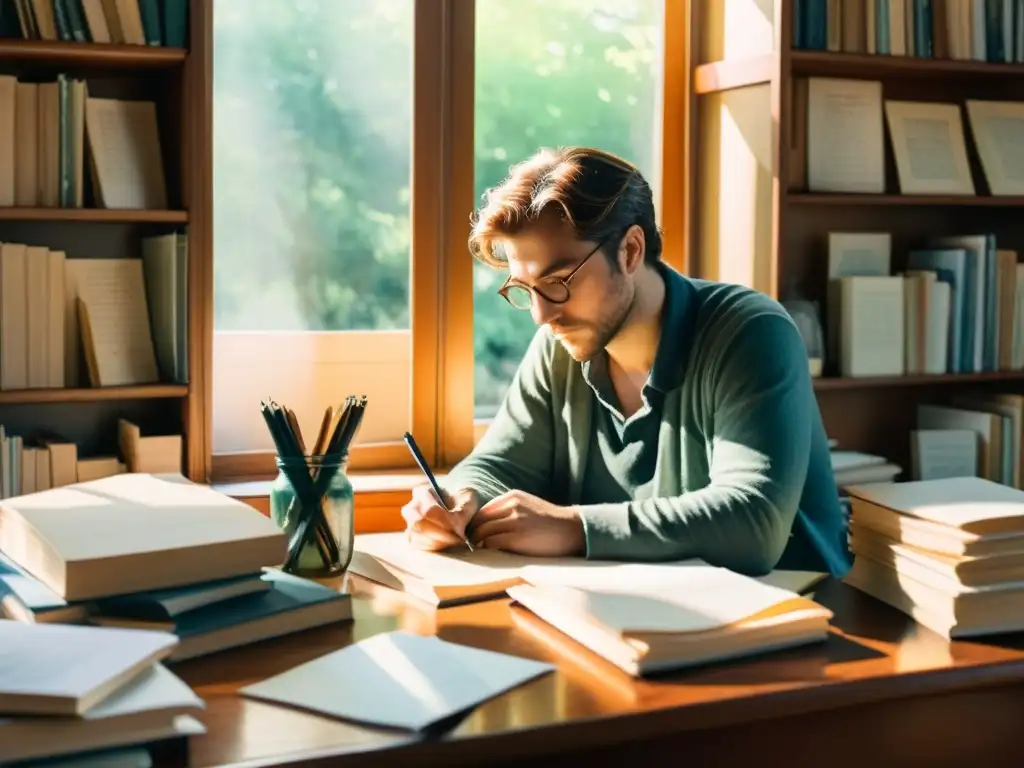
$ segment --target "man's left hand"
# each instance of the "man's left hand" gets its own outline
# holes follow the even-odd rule
[[[514,490],[497,497],[479,509],[470,524],[469,536],[474,545],[492,549],[498,549],[530,556],[548,557],[585,555],[585,541],[583,524],[575,508],[556,505],[522,491]]]

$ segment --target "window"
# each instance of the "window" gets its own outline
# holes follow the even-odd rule
[[[477,0],[476,25],[475,179],[476,200],[507,174],[509,165],[525,158],[542,146],[583,145],[609,150],[637,164],[653,185],[658,178],[661,87],[662,0]],[[496,293],[506,275],[479,264],[474,267],[474,334],[475,414],[478,419],[491,418],[501,401],[535,329],[528,312],[511,309]]]
[[[494,414],[533,330],[529,315],[509,309],[494,293],[503,276],[474,264],[465,247],[470,213],[485,189],[504,177],[510,165],[545,144],[591,144],[626,156],[656,181],[662,159],[658,131],[661,119],[662,0],[214,0],[214,11],[214,308],[211,397],[207,402],[213,454],[210,475],[214,481],[272,476],[273,447],[257,409],[269,396],[294,408],[309,440],[325,408],[352,392],[372,398],[350,465],[357,470],[412,466],[401,435],[409,429],[437,468],[451,467],[474,443],[474,419]]]
[[[214,11],[214,327],[212,387],[212,453],[263,452],[258,473],[272,469],[265,456],[273,447],[258,411],[260,400],[271,397],[294,408],[309,441],[327,405],[335,405],[349,393],[372,395],[359,443],[396,442],[409,427],[411,394],[410,251],[410,153],[412,137],[412,40],[414,0],[215,0]],[[215,458],[214,475],[252,475],[243,465],[218,473]]]

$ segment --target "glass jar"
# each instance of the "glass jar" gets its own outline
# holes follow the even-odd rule
[[[281,570],[304,577],[324,577],[338,574],[347,569],[352,557],[354,542],[354,499],[353,488],[346,475],[347,455],[327,455],[302,457],[276,458],[278,474],[270,489],[270,518],[288,536],[288,551]]]

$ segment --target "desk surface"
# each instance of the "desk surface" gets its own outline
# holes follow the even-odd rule
[[[833,635],[821,645],[680,673],[653,680],[635,681],[504,600],[438,610],[354,577],[349,584],[354,594],[355,622],[311,631],[179,664],[174,669],[207,701],[207,735],[193,740],[192,755],[195,766],[250,765],[312,765],[325,754],[348,754],[346,765],[381,761],[440,764],[466,761],[467,745],[510,758],[525,758],[571,744],[595,746],[698,728],[711,728],[896,698],[950,692],[1024,681],[1024,639],[950,643],[876,601],[838,582],[823,583],[815,598],[835,612]],[[557,663],[558,670],[479,707],[441,738],[419,743],[407,735],[378,731],[237,696],[237,689],[357,640],[394,629],[439,636],[450,641]]]

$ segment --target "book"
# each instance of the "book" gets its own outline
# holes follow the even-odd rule
[[[0,501],[0,551],[67,601],[71,602],[200,583],[252,573],[282,563],[286,547],[285,536],[268,518],[244,503],[176,475],[154,475],[127,473]]]
[[[0,714],[80,716],[133,679],[154,663],[168,657],[178,643],[178,639],[169,633],[71,625],[51,624],[34,625],[2,619],[0,629]]]
[[[173,734],[177,717],[199,714],[204,708],[204,703],[191,688],[161,664],[155,663],[144,669],[137,677],[76,717],[0,717],[0,738],[4,760],[28,760],[134,744]]]
[[[526,584],[509,588],[508,593],[513,600],[582,645],[634,677],[825,641],[833,612],[809,598],[697,560],[675,566],[628,564],[602,568],[531,567],[524,572]]]
[[[90,620],[94,624],[111,627],[163,630],[174,633],[180,641],[167,660],[173,662],[205,655],[271,638],[352,619],[351,597],[348,593],[274,569],[268,569],[262,577],[266,588],[175,613],[163,619],[157,617],[136,619],[104,615],[102,605],[98,605]]]
[[[421,731],[555,669],[551,664],[447,642],[435,636],[421,636],[399,631],[377,635],[293,668],[283,673],[240,689],[242,696],[300,708],[329,716],[372,725],[414,731]],[[415,678],[415,684],[409,684],[408,676]]]
[[[27,573],[0,552],[0,617],[30,623],[47,623],[51,622],[72,623],[83,620],[86,615],[86,607],[84,603],[69,603],[44,584]]]
[[[847,489],[851,500],[850,546],[856,558],[845,582],[900,610],[938,634],[948,637],[980,636],[1024,629],[1024,491],[978,477],[955,477],[895,484],[854,486]]]

